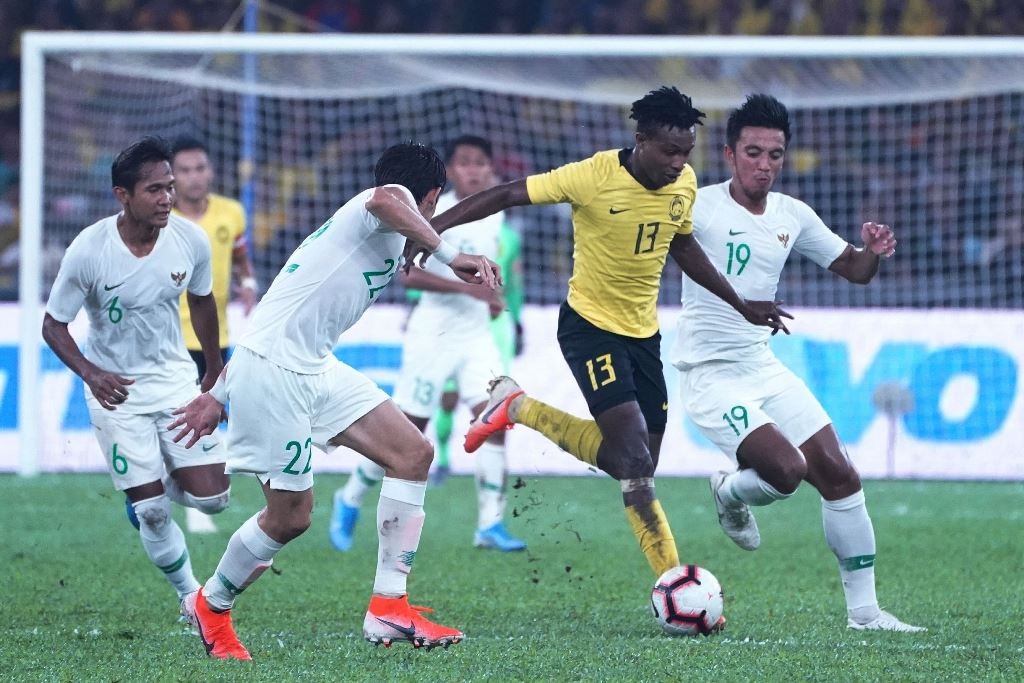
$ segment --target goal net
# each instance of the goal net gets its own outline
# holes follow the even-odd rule
[[[595,151],[632,144],[629,103],[661,84],[676,85],[708,114],[691,160],[701,185],[728,178],[721,151],[726,115],[751,92],[769,92],[787,104],[793,116],[793,138],[778,189],[804,199],[841,236],[858,245],[861,222],[889,222],[899,238],[898,254],[869,287],[856,287],[796,256],[785,272],[779,295],[800,313],[794,338],[780,342],[777,351],[821,396],[842,434],[872,474],[960,476],[971,472],[986,440],[1019,438],[1017,362],[1024,284],[1024,51],[1019,42],[983,40],[802,40],[595,38],[159,35],[39,36],[38,83],[42,89],[39,146],[23,150],[39,159],[38,225],[25,223],[26,238],[38,229],[38,250],[25,265],[45,296],[64,248],[84,226],[118,209],[110,193],[109,163],[125,144],[145,134],[196,136],[207,144],[216,172],[215,191],[249,202],[251,251],[260,282],[267,286],[297,243],[353,194],[372,184],[372,162],[386,146],[408,138],[441,148],[460,133],[475,133],[493,140],[497,174],[508,180],[589,156]],[[562,369],[549,319],[552,307],[563,299],[572,265],[572,242],[566,206],[513,209],[508,220],[522,237],[525,298],[536,329],[527,326],[529,357]],[[39,455],[67,448],[52,437],[80,425],[85,410],[68,379],[68,400],[50,417]],[[400,322],[391,340],[368,337],[380,358],[339,354],[391,381]],[[663,332],[670,335],[680,292],[679,270],[670,262],[662,284]],[[681,451],[706,448],[678,415]],[[1023,476],[1018,456],[1008,468],[980,469],[980,476]],[[381,301],[400,306],[405,294],[393,285]],[[43,386],[57,366],[43,353]],[[530,441],[529,448],[551,453],[555,447]],[[959,462],[951,470],[928,453]],[[566,399],[576,391],[566,373]]]

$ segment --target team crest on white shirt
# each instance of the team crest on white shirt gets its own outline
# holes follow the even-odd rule
[[[777,238],[782,246],[784,248],[788,247],[788,243],[790,239],[790,233],[778,233]]]
[[[187,273],[188,272],[184,271],[179,273],[171,272],[170,276],[176,287],[180,287],[185,279]]]

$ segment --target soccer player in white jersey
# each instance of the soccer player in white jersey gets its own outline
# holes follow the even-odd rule
[[[779,362],[768,346],[770,331],[750,325],[724,303],[684,276],[681,313],[672,361],[680,374],[680,390],[685,409],[699,430],[740,466],[736,471],[716,473],[710,482],[722,529],[740,548],[755,550],[761,540],[750,506],[762,506],[791,496],[804,479],[820,492],[825,539],[837,558],[847,604],[848,624],[851,629],[914,632],[925,630],[904,623],[879,607],[874,586],[875,538],[859,476],[824,409],[801,380]],[[793,250],[851,282],[865,285],[876,275],[880,260],[893,255],[897,243],[889,226],[870,222],[862,225],[863,248],[855,248],[833,233],[808,205],[793,197],[770,191],[781,170],[791,133],[787,109],[774,96],[753,95],[728,118],[724,157],[732,173],[731,180],[699,189],[693,215],[694,233],[707,255],[742,296],[749,299],[774,301],[782,268]]]
[[[499,284],[498,267],[485,257],[463,254],[440,238],[428,223],[447,178],[443,162],[431,148],[409,143],[386,149],[374,168],[376,186],[353,197],[294,251],[258,306],[227,367],[213,389],[180,410],[178,440],[191,433],[189,446],[201,436],[214,431],[223,406],[230,397],[232,411],[228,429],[228,471],[254,473],[262,484],[267,506],[243,524],[231,538],[215,572],[200,591],[185,600],[183,613],[197,625],[209,655],[224,659],[252,659],[234,632],[230,614],[235,599],[270,566],[276,553],[308,528],[313,504],[313,446],[347,446],[381,465],[386,470],[377,510],[378,562],[372,597],[362,625],[366,640],[387,645],[398,639],[429,647],[460,642],[462,632],[430,622],[407,600],[406,581],[417,550],[424,520],[423,503],[433,449],[421,433],[371,380],[336,359],[332,352],[341,334],[360,318],[396,274],[407,237],[425,244],[462,279],[494,289]]]
[[[404,340],[402,366],[394,396],[395,403],[422,432],[436,412],[448,379],[455,379],[462,399],[476,418],[487,404],[487,382],[503,371],[504,364],[494,336],[479,333],[489,327],[491,318],[501,313],[505,304],[499,293],[486,287],[461,281],[445,265],[429,259],[423,269],[411,269],[404,281],[407,286],[424,292],[408,321]],[[503,523],[507,473],[504,430],[491,436],[475,454],[478,515],[474,546],[507,552],[525,550],[526,543],[510,534]],[[493,184],[491,142],[479,136],[462,135],[451,142],[447,151],[447,174],[454,188],[437,199],[437,212],[444,212],[462,199]],[[384,476],[383,467],[363,457],[343,488],[336,490],[330,528],[331,543],[339,550],[350,550],[363,498]],[[449,230],[446,238],[465,253],[478,254],[496,261],[504,213],[499,213]]]
[[[47,304],[42,333],[47,344],[89,387],[86,397],[92,423],[116,489],[125,493],[139,522],[140,538],[147,554],[174,587],[180,599],[198,589],[182,531],[171,516],[171,500],[210,513],[221,512],[229,503],[229,481],[224,468],[224,448],[215,434],[201,439],[201,448],[190,451],[173,441],[166,427],[174,421],[172,411],[198,394],[194,365],[184,345],[178,306],[183,291],[193,312],[192,323],[208,363],[200,388],[210,389],[221,371],[216,305],[211,290],[210,246],[203,231],[190,221],[170,214],[174,195],[170,144],[159,138],[144,138],[122,151],[112,164],[113,191],[123,210],[84,229],[67,249]],[[67,329],[84,305],[90,320],[88,342],[84,354]]]

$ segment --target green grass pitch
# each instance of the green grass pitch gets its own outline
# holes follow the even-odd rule
[[[464,629],[468,639],[449,650],[421,651],[409,647],[375,648],[361,639],[361,623],[375,568],[374,498],[367,503],[354,550],[344,555],[330,548],[326,535],[331,493],[342,477],[320,476],[317,481],[318,501],[311,530],[280,553],[272,570],[244,594],[234,610],[236,628],[255,658],[251,664],[208,660],[198,638],[177,621],[177,605],[170,587],[146,559],[136,534],[124,518],[122,499],[102,475],[48,475],[28,480],[0,476],[5,522],[0,533],[4,570],[2,659],[5,679],[71,681],[235,680],[416,681],[489,680],[725,681],[1024,680],[1024,484],[868,482],[865,488],[878,539],[878,590],[881,603],[903,619],[930,628],[924,635],[849,632],[835,561],[823,540],[818,497],[806,486],[791,500],[757,511],[764,543],[756,553],[741,552],[719,531],[705,480],[663,479],[657,485],[684,560],[708,567],[720,578],[726,594],[727,632],[710,638],[682,639],[662,635],[649,612],[649,590],[654,579],[625,523],[616,484],[605,478],[518,478],[509,500],[509,528],[529,541],[529,552],[507,555],[471,548],[476,503],[471,479],[462,476],[428,492],[426,528],[409,586],[414,603],[435,607],[438,620]],[[253,479],[235,478],[232,508],[217,519],[222,532],[188,539],[199,580],[209,576],[232,530],[260,507],[261,495]]]

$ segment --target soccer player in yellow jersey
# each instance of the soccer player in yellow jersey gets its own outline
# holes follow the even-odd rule
[[[238,201],[211,192],[213,170],[205,146],[195,138],[181,137],[174,142],[172,168],[176,181],[177,194],[173,212],[201,225],[210,240],[212,252],[213,292],[217,302],[221,352],[226,363],[228,347],[228,333],[226,321],[226,305],[230,298],[230,286],[233,275],[238,281],[237,293],[247,316],[255,305],[257,298],[257,284],[248,251],[244,208]],[[203,361],[198,341],[191,329],[189,308],[183,304],[181,310],[186,346],[196,363],[200,377],[204,372]]]
[[[697,188],[695,173],[687,162],[695,144],[696,127],[705,115],[693,107],[690,98],[671,87],[661,87],[632,104],[631,118],[637,121],[634,147],[599,152],[590,158],[541,174],[503,184],[470,196],[431,222],[439,232],[519,204],[569,203],[573,206],[574,266],[567,299],[560,311],[557,335],[561,350],[587,401],[594,420],[582,420],[526,396],[511,378],[502,377],[492,382],[490,400],[466,437],[466,451],[476,450],[488,436],[517,422],[539,431],[575,457],[608,473],[620,482],[627,518],[656,576],[679,564],[674,538],[656,495],[653,477],[666,424],[667,392],[662,368],[656,306],[661,274],[669,253],[688,276],[730,304],[751,323],[785,330],[774,302],[750,302],[741,298],[709,261],[692,235],[691,211]]]
[[[226,311],[232,275],[238,279],[237,292],[247,316],[257,301],[257,283],[247,249],[244,207],[237,201],[211,192],[213,170],[206,148],[199,140],[189,137],[180,137],[173,144],[172,171],[175,177],[177,192],[173,212],[190,220],[202,227],[210,242],[213,279],[213,294],[216,302],[219,328],[219,344],[222,360],[227,363],[229,341]],[[205,374],[206,364],[198,339],[192,328],[190,309],[183,295],[180,307],[181,321],[187,350],[195,363],[200,378]],[[210,517],[197,510],[186,508],[186,525],[189,532],[200,533],[216,531]]]

